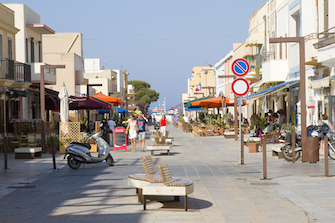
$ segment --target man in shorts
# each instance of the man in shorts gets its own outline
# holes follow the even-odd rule
[[[138,115],[137,123],[139,131],[138,136],[141,146],[142,150],[143,153],[144,151],[145,141],[146,131],[149,135],[148,126],[148,124],[146,120],[147,119],[144,119],[142,114],[141,113],[139,114]]]

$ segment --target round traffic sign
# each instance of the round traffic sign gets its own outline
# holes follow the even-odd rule
[[[233,62],[232,66],[232,70],[234,74],[241,77],[246,75],[249,71],[250,67],[248,62],[244,59],[240,58],[241,59],[237,59]]]
[[[235,95],[239,96],[243,96],[247,94],[249,90],[250,87],[248,82],[246,82],[248,81],[242,78],[238,78],[234,80],[232,84],[232,90]]]

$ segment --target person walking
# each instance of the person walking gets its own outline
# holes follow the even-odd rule
[[[135,119],[134,115],[130,115],[130,121],[129,121],[126,129],[126,133],[129,129],[129,138],[131,141],[132,148],[132,152],[136,152],[136,140],[138,127],[137,125],[137,121]]]
[[[323,114],[322,117],[322,124],[326,124],[329,127],[330,131],[333,131],[333,127],[329,121],[328,119],[328,115],[327,114]],[[320,155],[323,156],[324,150],[323,145],[324,147],[324,140],[325,139],[321,140],[320,145]],[[329,137],[329,134],[326,135]]]
[[[137,123],[138,129],[138,137],[141,145],[142,151],[143,153],[144,151],[145,141],[146,131],[149,135],[148,127],[148,124],[146,120],[146,119],[143,118],[143,114],[141,113],[139,114],[138,115]]]
[[[168,120],[167,122],[165,115],[163,115],[161,120],[160,123],[160,129],[162,136],[165,136],[166,130],[166,125],[168,124]]]

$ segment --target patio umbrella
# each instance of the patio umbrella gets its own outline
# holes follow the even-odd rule
[[[69,94],[65,86],[65,84],[64,83],[58,95],[58,97],[60,100],[60,118],[61,122],[68,122],[69,120]]]
[[[216,97],[214,98],[210,98],[202,100],[199,100],[191,103],[192,106],[200,106],[210,108],[218,108],[222,107],[222,97]],[[225,97],[224,98],[224,99],[227,105],[229,103],[229,99]]]

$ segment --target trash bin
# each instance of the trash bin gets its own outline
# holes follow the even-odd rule
[[[305,157],[306,160],[302,160],[305,162],[309,161],[307,162],[316,163],[318,160],[319,162],[319,138],[317,137],[307,137],[306,142],[306,147],[305,151],[307,155]]]

